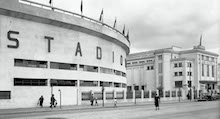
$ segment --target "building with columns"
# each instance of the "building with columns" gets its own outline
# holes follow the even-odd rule
[[[166,48],[131,54],[127,57],[126,61],[127,69],[127,90],[134,90],[132,89],[139,90],[174,90],[180,87],[187,95],[190,90],[204,91],[205,92],[210,89],[211,90],[217,90],[217,83],[219,79],[217,77],[218,64],[217,62],[218,54],[212,52],[206,51],[204,45],[203,47],[200,40],[200,44],[188,50],[183,50],[179,47],[175,46],[169,47],[171,48]]]

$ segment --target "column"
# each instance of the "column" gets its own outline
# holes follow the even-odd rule
[[[141,90],[141,98],[143,102],[144,99],[144,90]]]
[[[152,94],[150,89],[149,91],[149,98],[150,100],[152,98]]]
[[[135,102],[135,90],[133,90],[133,102]]]
[[[126,100],[127,95],[126,90],[123,90],[124,96],[123,94],[124,98],[123,96],[125,102]]]

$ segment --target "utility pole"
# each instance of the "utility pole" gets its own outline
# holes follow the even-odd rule
[[[60,89],[58,90],[60,93],[60,110],[61,108],[61,90]]]
[[[102,105],[104,108],[104,86],[102,86]],[[104,84],[103,83],[103,85],[104,85]]]

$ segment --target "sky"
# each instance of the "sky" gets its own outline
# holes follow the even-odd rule
[[[103,9],[104,13],[104,17],[103,15],[104,22],[111,26],[113,26],[115,18],[117,18],[117,29],[122,32],[124,24],[127,32],[129,29],[129,33],[131,44],[130,52],[133,53],[152,50],[171,47],[172,46],[178,46],[184,49],[189,49],[194,47],[192,46],[198,45],[200,40],[200,36],[202,35],[202,45],[206,47],[206,50],[220,54],[220,0],[83,0],[83,14],[94,19],[98,20],[102,9]],[[56,7],[80,14],[80,10],[81,0],[53,0],[53,6]],[[49,5],[49,0],[31,0],[41,3]]]

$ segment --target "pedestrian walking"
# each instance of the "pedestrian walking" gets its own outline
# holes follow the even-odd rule
[[[43,96],[41,96],[38,101],[38,103],[41,107],[42,108],[43,107],[43,103],[44,99]]]
[[[98,105],[97,99],[98,100],[96,96],[95,101],[95,106],[99,106]]]
[[[117,98],[114,98],[113,102],[114,104],[114,108],[118,107],[117,106]]]
[[[159,110],[159,106],[160,98],[156,93],[155,100],[155,104],[156,110]]]
[[[55,97],[54,99],[54,95],[53,93],[51,97],[50,107],[51,109],[54,105],[55,108],[57,103]]]
[[[92,94],[90,98],[91,106],[93,106],[94,99],[93,94]]]

